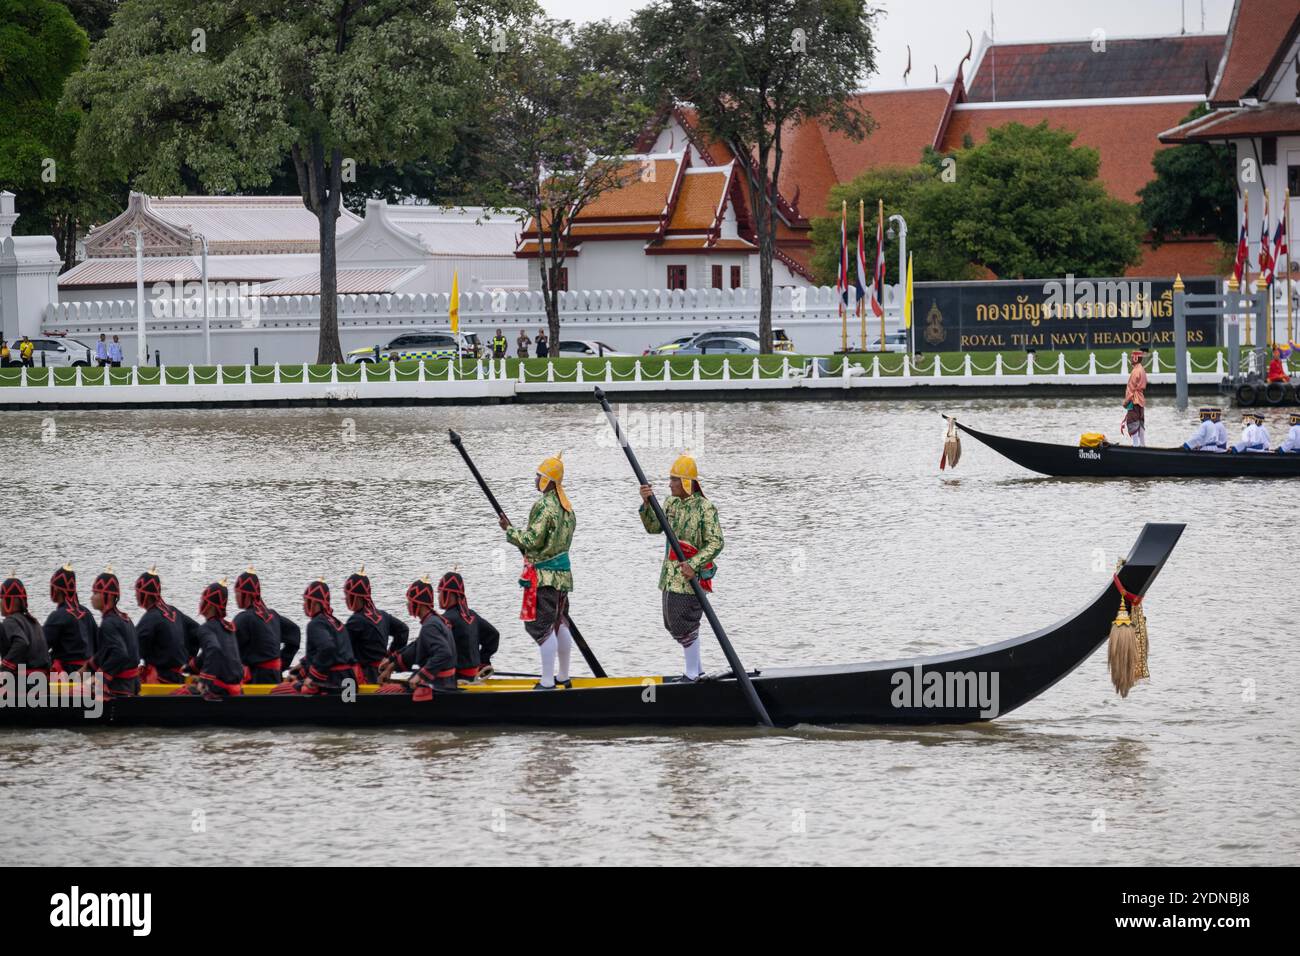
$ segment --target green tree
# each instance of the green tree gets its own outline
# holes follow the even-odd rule
[[[21,216],[15,229],[22,234],[53,234],[67,268],[75,262],[78,223],[115,207],[117,198],[86,182],[72,158],[79,117],[76,111],[59,105],[66,80],[86,61],[88,40],[65,6],[52,0],[0,0],[0,187],[17,193],[16,207]]]
[[[1150,233],[1153,244],[1157,246],[1169,238],[1213,236],[1223,242],[1232,242],[1236,239],[1237,217],[1233,155],[1227,146],[1215,144],[1183,144],[1158,151],[1153,158],[1154,178],[1138,192],[1141,217]],[[1209,106],[1201,104],[1180,122],[1185,123],[1209,113]]]
[[[814,219],[812,225],[813,255],[812,262],[817,282],[832,286],[837,282],[842,202],[848,206],[848,241],[852,255],[856,252],[859,202],[865,207],[867,270],[875,255],[877,202],[883,200],[886,217],[900,214],[908,225],[908,250],[914,261],[914,279],[918,281],[971,279],[977,277],[977,270],[966,255],[951,242],[934,212],[942,201],[941,191],[946,188],[935,168],[927,164],[911,167],[882,167],[868,170],[855,179],[832,188],[829,196],[827,217]],[[898,237],[890,238],[887,230],[885,238],[885,259],[890,281],[897,281]]]
[[[85,69],[69,82],[68,100],[87,111],[78,138],[77,157],[107,174],[124,176],[145,192],[231,192],[265,189],[288,155],[304,202],[319,220],[321,292],[318,362],[342,361],[337,319],[336,228],[345,184],[355,183],[355,168],[446,155],[454,146],[459,120],[482,85],[484,57],[494,24],[531,5],[529,0],[483,0],[458,5],[448,0],[239,0],[124,0]]]
[[[600,194],[620,186],[641,172],[622,159],[649,114],[630,72],[613,68],[604,59],[609,53],[607,25],[578,30],[569,22],[539,19],[506,36],[492,68],[492,129],[497,141],[495,175],[502,188],[537,226],[540,276],[551,340],[559,341],[559,274],[569,251],[566,238],[571,224]]]
[[[772,351],[771,314],[778,189],[788,131],[802,123],[815,122],[859,140],[870,130],[870,119],[850,96],[875,69],[874,10],[865,0],[659,0],[636,15],[635,24],[641,41],[640,60],[644,63],[651,89],[663,89],[695,106],[706,130],[746,160],[741,165],[759,246],[760,300],[759,329],[762,351]]]
[[[1142,229],[1134,206],[1111,197],[1098,179],[1099,155],[1095,149],[1073,146],[1074,132],[1049,128],[1046,121],[1032,127],[1014,123],[989,130],[987,139],[952,155],[954,180],[935,192],[929,211],[962,255],[1001,278],[1043,278],[1071,274],[1100,276],[1117,275],[1140,259]]]

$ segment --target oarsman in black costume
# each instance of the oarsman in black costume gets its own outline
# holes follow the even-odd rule
[[[464,580],[458,572],[452,571],[443,575],[438,584],[438,597],[443,619],[452,630],[456,651],[456,678],[471,681],[488,678],[493,672],[491,658],[499,646],[499,632],[490,622],[469,608],[466,597]]]
[[[208,584],[202,593],[198,613],[205,619],[198,631],[198,656],[190,662],[189,669],[199,675],[194,684],[186,685],[173,692],[173,696],[192,695],[215,701],[242,694],[243,669],[233,623],[226,619],[228,600],[228,590],[224,580]]]
[[[245,683],[276,684],[281,683],[283,654],[282,617],[262,601],[260,580],[251,566],[237,577],[235,585],[236,602],[241,611],[234,619],[236,637],[245,671]]]
[[[187,662],[199,653],[198,634],[200,624],[163,600],[161,592],[161,580],[154,568],[138,576],[134,586],[136,603],[144,612],[135,626],[143,665],[142,682],[146,684],[184,684],[183,670]]]
[[[50,582],[50,599],[57,606],[46,619],[43,630],[52,659],[51,673],[76,672],[87,666],[95,650],[97,637],[97,627],[89,609],[79,603],[76,578],[71,565],[66,564],[54,572]]]
[[[27,594],[23,582],[12,576],[0,583],[0,611],[3,615],[3,621],[0,625],[0,667],[16,673],[19,667],[24,667],[27,673],[49,673],[51,659],[41,626],[29,612]]]
[[[104,675],[106,695],[110,697],[124,697],[138,694],[140,687],[140,651],[136,630],[132,621],[119,607],[120,597],[120,582],[110,567],[95,578],[92,589],[92,606],[102,614],[95,651],[89,666]]]
[[[407,685],[412,692],[414,701],[428,701],[435,692],[456,692],[456,649],[451,631],[435,611],[435,596],[433,587],[426,577],[412,583],[407,590],[407,607],[409,615],[421,622],[421,629],[416,639],[392,655],[380,671],[380,681],[386,681],[393,670],[410,670],[414,672]]]
[[[306,653],[303,660],[295,669],[298,679],[279,685],[276,692],[310,695],[341,693],[345,679],[359,682],[356,662],[346,628],[332,613],[329,588],[325,581],[319,579],[309,584],[303,594],[303,610],[309,619],[306,630]]]
[[[346,579],[344,587],[345,599],[349,610],[353,612],[345,624],[353,652],[361,670],[361,680],[365,683],[377,683],[379,671],[389,655],[406,647],[409,637],[409,629],[407,625],[388,612],[377,608],[373,601],[371,584],[363,568]]]

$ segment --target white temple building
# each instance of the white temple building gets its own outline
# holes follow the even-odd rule
[[[255,295],[280,296],[319,294],[318,221],[297,196],[206,196],[152,197],[132,192],[126,211],[109,222],[91,230],[83,244],[85,259],[57,280],[60,302],[135,301],[137,277],[135,229],[144,237],[143,272],[147,298],[160,295],[159,286],[199,283],[202,275],[204,238],[207,242],[207,270],[211,296]],[[344,208],[337,222],[338,294],[450,292],[453,271],[458,271],[461,291],[511,291],[527,288],[527,266],[514,256],[519,215],[513,210],[490,211],[481,207],[447,208],[425,205],[389,205],[379,200],[368,201],[365,220]]]

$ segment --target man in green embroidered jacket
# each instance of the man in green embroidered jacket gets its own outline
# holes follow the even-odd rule
[[[681,543],[686,560],[679,563],[667,543],[658,585],[662,593],[663,625],[684,650],[686,681],[697,681],[703,674],[698,636],[703,609],[690,581],[697,577],[704,591],[712,591],[712,580],[716,572],[715,559],[724,547],[723,535],[716,508],[705,496],[699,483],[696,462],[689,455],[682,455],[674,463],[670,471],[671,496],[664,509],[670,525]],[[641,490],[642,503],[639,513],[646,532],[659,535],[663,529],[648,500],[653,491],[650,485],[642,485]]]
[[[540,647],[542,675],[534,689],[553,690],[557,686],[572,687],[569,670],[572,646],[572,636],[568,620],[568,596],[573,587],[569,551],[576,523],[571,503],[562,485],[564,469],[561,455],[542,461],[536,472],[536,486],[542,494],[532,507],[526,529],[519,531],[504,516],[499,520],[509,543],[520,549],[526,562],[520,583],[525,589],[522,617],[527,632]]]

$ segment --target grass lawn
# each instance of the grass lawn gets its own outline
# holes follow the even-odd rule
[[[760,378],[779,378],[787,364],[796,369],[815,356],[780,353],[764,356],[617,356],[602,358],[559,357],[505,360],[507,376],[517,380],[523,364],[527,381],[576,382],[580,365],[584,381],[635,380],[638,364],[642,381],[664,380],[666,367],[670,380],[694,379],[697,362],[701,379],[720,379],[725,362],[732,378],[752,378],[756,359]],[[356,384],[365,381],[416,381],[420,375],[420,361],[390,362],[347,364],[334,367],[327,365],[280,365],[279,382]],[[995,374],[997,356],[1001,353],[1003,374],[1021,374],[1027,370],[1027,353],[1019,352],[926,353],[910,362],[910,374],[921,377],[934,376],[936,354],[944,376],[963,376],[968,355],[973,375]],[[1092,354],[1099,374],[1120,372],[1123,349],[1095,351],[1036,352],[1034,358],[1036,373],[1056,374],[1063,355],[1067,374],[1087,374]],[[274,366],[194,366],[195,384],[261,384],[275,382]],[[871,375],[878,358],[881,375],[900,376],[903,371],[903,353],[851,353],[847,359]],[[141,367],[137,379],[141,385],[187,384],[190,372],[187,366]],[[81,382],[86,385],[129,384],[132,380],[132,368],[80,368]],[[36,368],[28,370],[28,384],[71,386],[77,382],[77,368]],[[1189,349],[1195,371],[1214,372],[1221,348],[1197,347]],[[425,380],[448,379],[448,360],[430,360],[422,363]],[[20,385],[21,369],[15,367],[0,369],[0,387]],[[456,361],[455,379],[477,377],[476,362]],[[824,356],[823,374],[841,374],[844,356]],[[1172,371],[1173,349],[1159,350],[1159,371]],[[1300,354],[1290,359],[1289,368],[1300,373]]]

